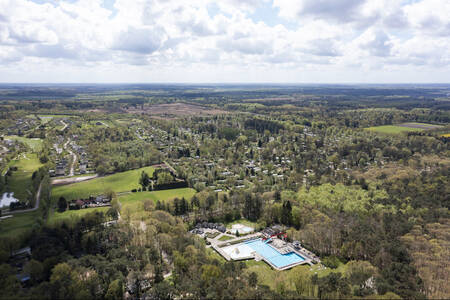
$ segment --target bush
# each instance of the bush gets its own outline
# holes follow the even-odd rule
[[[323,265],[325,265],[327,267],[334,269],[338,268],[341,263],[341,261],[335,256],[330,256],[323,259],[322,260]]]
[[[132,193],[136,193],[138,191],[136,189],[132,189],[131,191]]]

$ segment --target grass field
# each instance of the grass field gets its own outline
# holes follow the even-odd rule
[[[56,223],[58,223],[62,221],[70,221],[74,222],[81,217],[82,217],[88,213],[97,212],[95,211],[106,213],[110,207],[99,207],[95,208],[92,208],[76,210],[68,210],[64,212],[60,213],[61,212],[53,212],[50,216],[48,220],[48,224],[52,225]]]
[[[107,190],[111,190],[117,193],[122,192],[127,192],[140,187],[138,183],[139,178],[142,171],[147,172],[151,177],[154,170],[152,166],[119,173],[111,175],[97,178],[87,181],[61,186],[54,187],[52,191],[52,199],[55,200],[62,196],[69,200],[89,197],[91,195],[97,195],[102,194]]]
[[[14,192],[14,197],[22,201],[26,201],[28,198],[31,192],[29,189],[32,185],[31,177],[33,172],[39,169],[42,165],[37,157],[36,154],[25,153],[27,154],[23,154],[19,160],[15,160],[10,163],[11,168],[13,166],[18,168],[18,170],[12,172],[12,176],[8,177],[8,186],[7,191]]]
[[[269,286],[273,290],[278,290],[280,285],[284,285],[284,289],[294,291],[295,289],[295,279],[301,274],[309,275],[311,276],[317,273],[318,276],[321,277],[325,276],[332,272],[339,272],[345,275],[346,266],[344,265],[339,266],[337,269],[324,268],[319,265],[310,266],[308,265],[304,265],[295,267],[289,270],[281,271],[273,270],[269,265],[262,261],[249,260],[245,262],[247,266],[246,273],[250,274],[251,272],[255,272],[257,275],[259,283],[265,285]]]
[[[6,219],[0,221],[0,237],[19,237],[23,234],[29,232],[34,224],[35,224],[37,219],[39,215],[39,211],[32,211],[34,212],[29,212],[15,215],[11,218]]]
[[[166,201],[172,199],[176,197],[180,198],[184,197],[186,200],[190,200],[196,192],[194,189],[188,188],[181,188],[177,189],[174,189],[158,191],[133,193],[122,195],[118,198],[122,205],[122,208],[127,207],[131,209],[135,209],[145,200],[151,200],[156,203],[157,200],[162,201]]]
[[[418,131],[422,131],[425,129],[419,128],[412,128],[399,126],[391,125],[382,125],[384,126],[379,126],[366,128],[367,130],[379,133],[394,134],[396,134],[404,132]]]
[[[42,139],[36,138],[28,138],[16,136],[6,136],[5,139],[10,139],[19,141],[27,145],[34,151],[40,151],[40,150],[42,147],[42,143],[43,143]]]
[[[224,235],[220,237],[219,240],[220,241],[225,241],[233,239],[234,237],[226,235]]]

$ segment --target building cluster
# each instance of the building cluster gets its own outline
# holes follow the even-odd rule
[[[200,234],[200,235],[204,233],[205,229],[213,229],[217,230],[222,233],[224,233],[226,232],[226,228],[223,224],[219,223],[215,223],[203,222],[201,223],[197,223],[195,227],[195,228],[190,232],[196,234]]]
[[[111,201],[108,197],[101,195],[94,197],[92,196],[87,199],[78,199],[72,200],[69,204],[69,210],[77,210],[87,208],[97,207],[110,206],[110,201]]]
[[[15,124],[7,128],[6,131],[7,135],[15,135],[22,136],[25,132],[37,127],[41,124],[40,123],[37,119],[33,118],[21,118],[17,119]]]

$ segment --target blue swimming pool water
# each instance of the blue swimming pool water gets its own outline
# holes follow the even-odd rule
[[[294,252],[289,253],[284,255],[280,253],[270,246],[261,240],[252,241],[246,242],[246,244],[274,265],[279,268],[281,268],[291,264],[304,261],[305,259],[299,255]]]

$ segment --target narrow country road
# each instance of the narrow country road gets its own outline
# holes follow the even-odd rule
[[[75,153],[68,147],[68,145],[71,141],[69,138],[68,140],[64,145],[64,149],[65,149],[69,152],[72,157],[72,160],[69,173],[69,176],[74,176],[74,171],[75,163],[77,159],[77,157]]]
[[[5,212],[5,215],[11,215],[21,213],[23,213],[35,211],[39,208],[40,201],[40,197],[42,185],[42,180],[41,182],[38,189],[38,190],[36,194],[36,198],[34,207],[29,209],[18,210],[10,211]]]
[[[59,121],[65,126],[60,130],[63,131],[67,128],[68,124],[66,123],[62,120]]]

